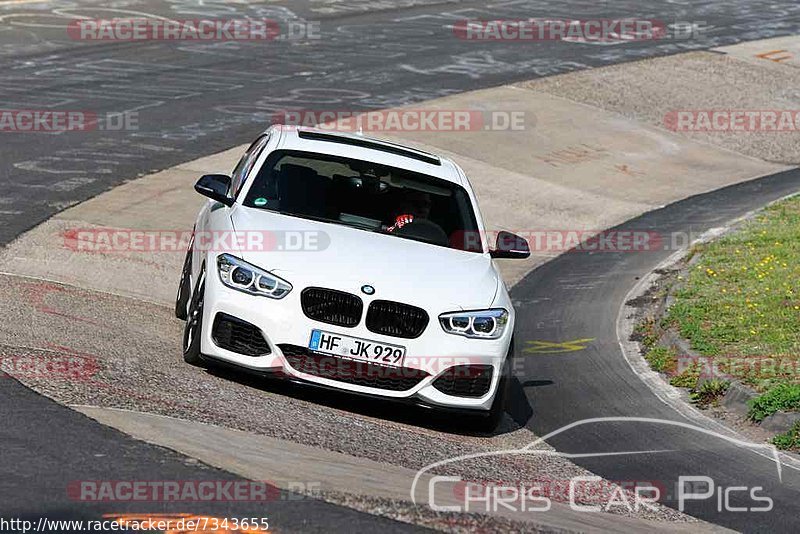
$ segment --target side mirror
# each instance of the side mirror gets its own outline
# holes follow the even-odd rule
[[[523,238],[512,233],[504,231],[500,231],[497,236],[496,248],[490,252],[492,258],[501,259],[524,259],[530,257],[530,248],[528,242]]]
[[[234,199],[228,196],[232,180],[230,176],[218,174],[203,175],[195,185],[195,190],[202,195],[219,202],[229,207],[233,205]]]

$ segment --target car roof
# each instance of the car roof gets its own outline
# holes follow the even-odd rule
[[[400,168],[442,179],[462,186],[466,186],[457,166],[449,159],[408,146],[366,136],[321,129],[280,125],[273,127],[282,133],[277,149],[284,150],[296,150],[357,159]]]

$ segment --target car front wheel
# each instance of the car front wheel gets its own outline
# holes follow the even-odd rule
[[[195,291],[192,293],[186,321],[184,328],[183,345],[183,356],[186,363],[199,366],[203,364],[200,351],[202,334],[203,313],[205,286],[205,270],[203,269],[200,274]]]
[[[185,258],[175,303],[175,315],[177,318],[186,321],[188,312],[187,307],[191,293],[191,272],[192,250],[192,246],[190,245]]]

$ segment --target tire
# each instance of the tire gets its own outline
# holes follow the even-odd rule
[[[201,347],[205,285],[205,269],[203,268],[198,279],[197,286],[192,294],[185,326],[184,327],[183,344],[183,357],[185,362],[197,366],[202,366],[203,362],[200,351]]]
[[[187,252],[182,270],[179,286],[176,296],[175,307],[175,315],[177,318],[186,321],[188,314],[187,307],[191,293],[191,271],[192,249],[191,243]]]
[[[494,432],[500,424],[507,409],[510,398],[513,368],[514,345],[512,341],[504,362],[496,394],[491,407],[487,415],[483,414],[474,416],[472,422],[472,428],[477,431],[490,434]]]

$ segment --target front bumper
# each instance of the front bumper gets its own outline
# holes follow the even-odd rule
[[[416,339],[406,339],[378,334],[367,330],[363,320],[354,328],[339,327],[310,319],[301,311],[300,292],[297,288],[283,299],[277,300],[248,295],[228,288],[221,283],[215,271],[207,275],[201,352],[205,358],[259,374],[279,375],[296,382],[308,383],[332,389],[409,403],[427,407],[473,411],[490,409],[497,389],[501,372],[511,341],[513,329],[513,310],[507,305],[510,312],[509,323],[502,337],[496,340],[471,339],[445,333],[437,322],[439,313],[429,310],[430,322],[424,333]],[[403,368],[391,370],[423,378],[404,382],[412,386],[401,390],[382,381],[370,382],[331,379],[316,373],[304,372],[304,365],[298,365],[297,351],[308,347],[311,334],[314,329],[405,347],[406,355]],[[250,323],[258,328],[269,346],[271,354],[254,357],[227,350],[217,345],[212,337],[212,323],[219,312]],[[480,397],[468,397],[449,395],[434,387],[434,382],[451,368],[459,365],[480,366],[491,366],[492,370],[488,392]],[[345,368],[361,365],[347,359]],[[324,356],[328,360],[341,360],[332,356]],[[369,298],[364,298],[365,309],[369,304]],[[313,357],[318,353],[309,352]]]

